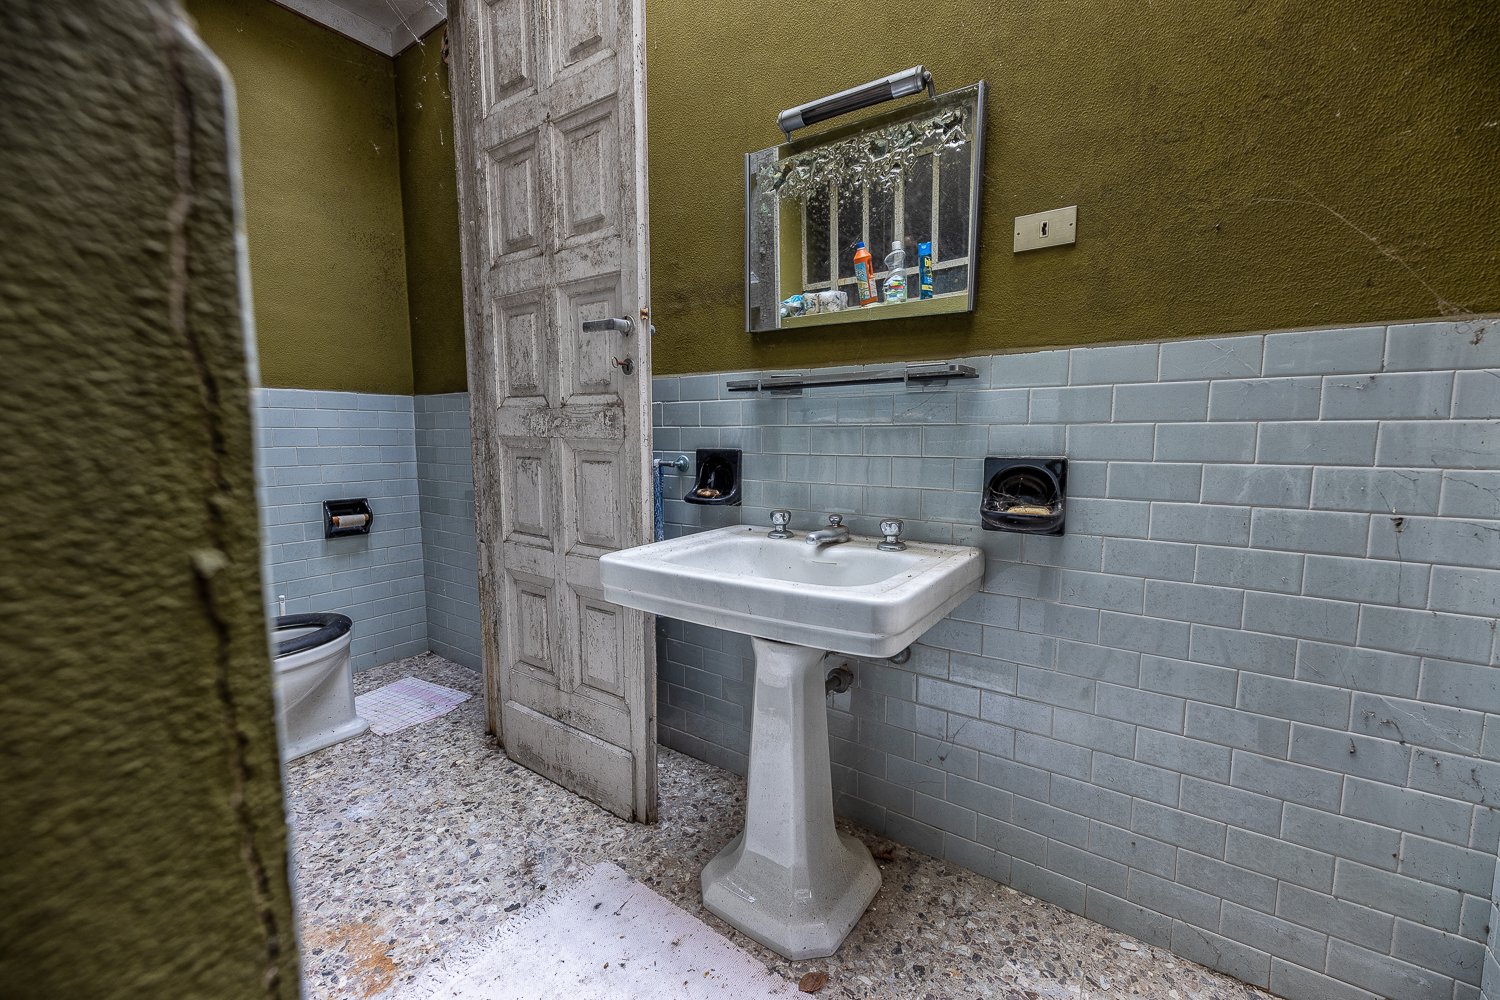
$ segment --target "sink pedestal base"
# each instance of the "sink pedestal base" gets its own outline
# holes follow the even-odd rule
[[[701,877],[705,908],[759,942],[792,961],[833,955],[880,888],[881,873],[863,842],[837,833],[834,824],[822,650],[753,638],[756,668],[745,830],[705,867]]]

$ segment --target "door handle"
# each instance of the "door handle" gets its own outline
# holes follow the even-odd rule
[[[628,317],[611,317],[606,319],[582,321],[582,330],[587,333],[618,332],[625,336],[630,336],[635,330],[633,321]]]

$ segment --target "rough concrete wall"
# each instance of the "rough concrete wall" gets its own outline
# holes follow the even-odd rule
[[[262,615],[247,368],[238,297],[230,147],[223,80],[191,34],[175,30],[176,6],[157,0],[11,0],[0,10],[0,345],[0,493],[7,505],[0,526],[0,753],[6,763],[0,836],[8,855],[0,870],[0,991],[9,997],[186,998],[293,997],[297,974],[267,639]]]
[[[705,15],[702,4],[647,0],[647,28],[655,361],[657,374],[962,355],[1039,347],[1394,320],[1500,308],[1493,271],[1500,244],[1500,190],[1492,183],[1500,150],[1492,86],[1494,53],[1500,50],[1500,5],[1483,0],[1418,5],[1395,0],[1272,1],[1254,4],[1105,0],[1052,5],[938,0],[910,9],[897,30],[883,26],[888,11],[865,3],[753,0]],[[918,63],[926,63],[943,91],[986,78],[990,90],[976,313],[750,335],[743,332],[743,154],[783,141],[775,122],[778,111]],[[1078,203],[1079,241],[1074,248],[1012,254],[1014,216]]]
[[[407,280],[411,330],[414,391],[417,395],[459,393],[467,390],[457,193],[453,138],[454,119],[447,67],[442,60],[441,49],[446,25],[440,25],[395,58],[398,131],[401,149],[401,195],[406,238]]]
[[[186,7],[198,19],[204,38],[229,67],[240,95],[246,210],[263,381],[266,386],[375,393],[412,393],[412,366],[393,60],[267,0],[189,0]]]

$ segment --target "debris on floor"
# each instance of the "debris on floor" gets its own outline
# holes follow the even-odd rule
[[[828,982],[828,975],[820,971],[813,971],[803,975],[798,984],[799,991],[810,993],[818,991]]]
[[[384,736],[371,733],[293,761],[286,771],[306,998],[316,1000],[389,996],[410,983],[424,966],[469,947],[542,898],[550,884],[560,884],[599,861],[611,861],[641,884],[711,927],[792,986],[814,971],[829,977],[817,996],[853,1000],[946,1000],[954,998],[1109,1000],[1265,1000],[1269,994],[1049,904],[841,821],[839,830],[861,838],[880,860],[885,886],[835,956],[789,963],[702,908],[698,873],[743,825],[745,779],[661,747],[659,824],[630,824],[509,760],[484,727],[481,678],[474,672],[430,653],[356,674],[356,692],[368,692],[406,676],[473,695],[445,716]]]

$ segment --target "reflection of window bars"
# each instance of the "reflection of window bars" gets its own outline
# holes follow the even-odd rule
[[[858,305],[857,278],[839,273],[846,257],[852,261],[853,246],[842,247],[839,236],[841,217],[840,192],[835,182],[825,188],[829,219],[823,236],[826,240],[826,268],[819,268],[826,277],[810,281],[815,258],[809,256],[810,249],[822,257],[823,246],[809,245],[809,197],[801,201],[801,275],[803,292],[846,288],[850,305]],[[930,240],[933,251],[932,269],[935,286],[939,285],[938,274],[968,267],[968,255],[944,259],[940,256],[942,241],[940,206],[941,181],[945,175],[940,166],[940,155],[936,151],[922,158],[932,163],[930,219]],[[878,247],[871,242],[871,190],[862,184],[859,190],[860,235],[878,268],[890,250],[889,241]],[[906,215],[906,179],[904,175],[892,190],[892,240],[905,241]],[[965,143],[957,148],[965,154],[959,171],[950,159],[947,174],[956,176],[963,187],[966,201],[972,168],[973,143]],[[908,247],[905,269],[911,278],[919,272],[915,245]],[[962,244],[967,248],[969,240],[970,212],[966,211],[954,223],[962,227]],[[961,286],[945,292],[935,292],[934,299],[967,294],[969,280],[964,280]],[[882,269],[875,272],[874,277],[882,291],[890,271]],[[908,299],[919,299],[919,290],[908,280]]]

